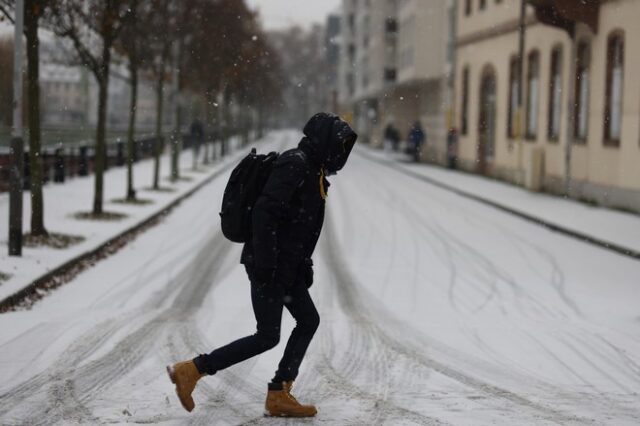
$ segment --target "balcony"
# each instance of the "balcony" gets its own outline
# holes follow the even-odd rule
[[[575,23],[583,23],[589,26],[594,33],[597,33],[599,9],[602,0],[527,0],[528,3],[534,7],[537,19],[541,22],[545,24],[561,28],[574,35]]]
[[[398,31],[398,24],[396,19],[394,18],[387,18],[385,22],[385,30],[387,34],[396,34]]]

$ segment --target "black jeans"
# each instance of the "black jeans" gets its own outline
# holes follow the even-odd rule
[[[319,324],[319,315],[305,285],[301,282],[296,282],[291,287],[277,282],[270,285],[262,285],[254,283],[252,269],[247,266],[247,272],[251,281],[251,296],[253,309],[257,324],[257,330],[255,334],[239,339],[208,354],[201,355],[193,359],[200,373],[212,374],[271,349],[279,343],[282,313],[285,306],[296,321],[296,325],[289,338],[282,358],[272,382],[295,380],[298,374],[299,368],[308,347]]]

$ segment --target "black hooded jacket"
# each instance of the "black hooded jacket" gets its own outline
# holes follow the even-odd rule
[[[311,118],[304,128],[304,136],[297,148],[283,152],[276,161],[263,190],[254,207],[252,215],[252,240],[245,243],[240,262],[255,268],[276,269],[278,279],[289,285],[294,283],[301,264],[309,263],[322,229],[324,217],[325,199],[329,184],[324,176],[339,171],[344,166],[358,136],[347,124],[334,114],[318,113]]]

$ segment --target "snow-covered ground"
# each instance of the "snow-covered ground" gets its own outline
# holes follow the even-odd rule
[[[450,170],[437,166],[408,162],[406,155],[377,150],[366,150],[368,154],[379,160],[429,179],[504,207],[581,234],[640,253],[640,216],[633,214],[590,205],[548,194],[534,192],[500,181],[471,174]]]
[[[638,305],[640,262],[557,234],[487,206],[439,189],[366,158],[358,147],[343,172],[332,179],[326,223],[315,257],[316,282],[311,289],[322,319],[294,390],[301,400],[316,402],[320,414],[305,424],[366,425],[636,425],[640,423],[640,311]],[[196,408],[192,414],[182,410],[164,370],[166,364],[204,352],[254,331],[248,284],[239,260],[241,246],[223,239],[216,214],[227,177],[221,175],[177,208],[157,226],[44,299],[31,310],[0,315],[0,424],[107,424],[148,423],[168,425],[296,424],[300,421],[262,418],[266,387],[285,345],[284,337],[276,349],[201,381],[195,393]],[[279,149],[297,143],[297,133],[282,133],[270,144]],[[282,337],[287,336],[294,324],[285,314]]]
[[[12,295],[52,269],[80,255],[98,247],[115,236],[141,223],[154,214],[162,211],[171,203],[206,180],[210,175],[226,165],[235,162],[241,153],[228,157],[224,161],[208,166],[200,166],[198,171],[192,171],[193,156],[191,151],[184,151],[181,156],[181,169],[184,179],[173,183],[162,177],[161,186],[172,191],[148,191],[152,183],[154,162],[151,158],[137,163],[134,168],[134,181],[139,199],[150,201],[149,204],[134,205],[113,202],[126,196],[126,168],[122,167],[109,169],[105,174],[105,211],[126,214],[126,219],[113,221],[93,221],[76,219],[73,214],[91,211],[93,199],[94,176],[78,177],[69,180],[63,185],[49,184],[44,187],[45,225],[50,232],[84,237],[82,242],[63,250],[43,246],[32,248],[25,246],[22,257],[10,257],[7,252],[9,197],[7,193],[0,194],[0,269],[0,273],[9,274],[11,278],[0,282],[0,300]],[[25,232],[29,230],[31,206],[29,192],[24,192],[24,203],[23,216]],[[170,155],[164,155],[161,159],[161,176],[168,176],[170,172]]]

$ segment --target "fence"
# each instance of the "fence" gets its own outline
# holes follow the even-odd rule
[[[66,178],[77,176],[87,176],[93,172],[95,161],[95,151],[92,145],[82,142],[44,146],[42,150],[43,164],[43,184],[50,182],[63,183]],[[105,169],[126,165],[126,141],[117,139],[107,143],[107,152]],[[152,136],[142,136],[135,140],[134,147],[134,162],[153,156],[156,137]],[[0,192],[7,192],[9,187],[10,150],[6,147],[0,147]],[[27,144],[25,144],[24,165],[24,189],[30,189],[30,157]],[[192,140],[186,135],[182,135],[182,149],[189,149]],[[163,139],[167,139],[166,135]]]

